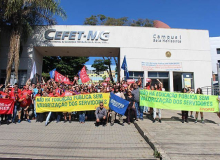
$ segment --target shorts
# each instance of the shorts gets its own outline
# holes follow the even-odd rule
[[[20,105],[17,109],[17,111],[22,111],[23,109],[23,112],[26,107],[20,107]],[[27,111],[31,110],[30,109],[30,107],[29,107]]]

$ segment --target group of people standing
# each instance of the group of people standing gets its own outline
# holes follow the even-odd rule
[[[26,119],[27,122],[31,123],[30,118],[34,119],[38,122],[43,122],[48,113],[36,113],[36,105],[35,101],[36,97],[60,97],[83,94],[98,93],[106,93],[111,92],[121,98],[126,99],[129,103],[128,107],[125,114],[126,118],[125,121],[129,124],[135,120],[143,120],[144,111],[148,113],[152,116],[152,122],[155,123],[158,114],[158,120],[161,124],[162,120],[162,116],[161,109],[153,108],[149,106],[140,106],[139,99],[140,101],[140,89],[155,90],[162,91],[166,91],[163,87],[163,83],[159,81],[153,85],[151,84],[151,80],[148,81],[143,89],[142,84],[141,78],[136,82],[129,84],[125,81],[117,82],[115,83],[105,82],[105,85],[101,83],[79,84],[75,80],[73,84],[67,84],[56,82],[52,79],[48,80],[46,84],[42,78],[42,81],[32,85],[29,79],[24,87],[19,89],[17,83],[12,87],[9,85],[5,87],[4,91],[0,91],[0,98],[7,99],[12,99],[15,101],[14,106],[14,110],[12,115],[1,115],[1,119],[0,124],[4,118],[7,124],[14,123],[21,123],[22,119]],[[85,123],[85,119],[96,119],[97,127],[101,123],[105,126],[110,118],[110,125],[113,126],[116,120],[116,116],[118,115],[118,120],[120,125],[124,126],[124,122],[123,115],[118,114],[111,109],[107,110],[101,101],[94,114],[94,111],[68,112],[62,113],[58,112],[56,113],[52,113],[51,119],[59,123],[62,119],[65,124],[68,120],[70,124],[73,119],[77,118],[81,124]],[[188,122],[188,111],[182,111],[182,123]],[[189,89],[183,88],[182,93],[194,93],[193,90]],[[196,94],[202,94],[202,90],[203,89],[199,88],[196,90]],[[201,118],[201,122],[204,123],[204,119],[203,112],[200,112]],[[196,112],[195,117],[195,124],[198,120],[198,116],[199,112]],[[29,111],[32,111],[32,114],[29,114]],[[191,113],[190,117],[193,117],[192,112]],[[1,84],[0,88],[3,86]]]

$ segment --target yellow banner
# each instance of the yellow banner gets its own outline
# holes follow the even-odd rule
[[[108,93],[96,93],[92,94],[83,94],[71,96],[63,97],[37,97],[36,100],[36,111],[37,113],[50,112],[66,112],[81,111],[85,111],[94,110],[99,106],[100,102],[103,102],[105,108],[108,109],[109,109],[109,102],[110,94]]]

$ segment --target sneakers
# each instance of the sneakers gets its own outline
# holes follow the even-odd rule
[[[182,123],[184,123],[184,120],[182,120]]]
[[[200,121],[203,123],[201,124],[204,124],[204,120]]]
[[[192,118],[194,118],[194,116],[192,115],[189,116]]]
[[[161,120],[162,119],[159,119],[159,123],[162,123]]]
[[[195,123],[197,123],[197,120],[195,120]]]
[[[185,120],[186,123],[188,123],[188,120]]]
[[[153,123],[155,123],[155,119],[153,119]]]
[[[27,122],[30,123],[32,122],[28,119]]]
[[[120,124],[123,126],[124,126],[124,123]]]
[[[18,122],[19,123],[22,121],[19,119]]]
[[[111,126],[115,125],[113,124],[115,123],[111,123]]]
[[[64,123],[68,122],[66,121],[68,120],[64,120]]]

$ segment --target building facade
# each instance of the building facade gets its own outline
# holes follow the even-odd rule
[[[218,72],[217,68],[218,68],[220,67],[216,64],[220,63],[220,37],[210,37],[210,47],[211,55],[212,65],[213,81],[214,84],[218,83]]]
[[[53,26],[37,26],[33,35],[22,48],[19,71],[20,75],[19,83],[23,83],[30,75],[33,62],[35,61],[37,68],[37,73],[41,76],[43,60],[43,56],[78,56],[107,57],[118,57],[118,72],[119,70],[118,79],[124,78],[124,70],[120,69],[124,56],[126,56],[128,68],[130,74],[130,78],[137,79],[141,78],[144,86],[147,78],[151,78],[153,84],[159,81],[163,82],[164,86],[167,91],[180,91],[184,87],[196,88],[206,86],[210,86],[212,75],[212,67],[210,49],[209,34],[207,30],[170,29],[143,27],[115,26],[86,26],[57,25]],[[7,63],[7,56],[9,43],[1,43],[0,61],[1,81],[4,82],[5,70]]]

